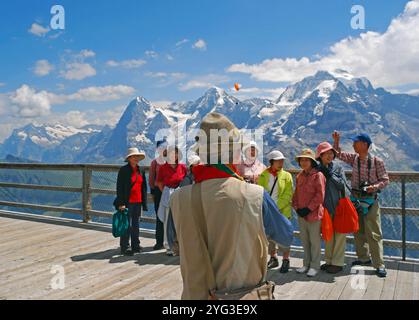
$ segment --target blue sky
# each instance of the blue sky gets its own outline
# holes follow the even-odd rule
[[[415,92],[419,87],[419,82],[414,73],[419,67],[410,65],[415,59],[411,55],[418,47],[416,42],[410,46],[404,44],[400,49],[410,73],[397,72],[404,64],[385,66],[395,60],[384,51],[393,48],[397,32],[401,33],[400,39],[413,38],[407,31],[413,18],[417,22],[418,0],[411,1],[405,18],[399,16],[407,9],[407,0],[382,1],[378,0],[360,1],[334,0],[312,1],[307,0],[293,1],[268,0],[254,1],[236,0],[214,1],[205,0],[151,1],[83,1],[79,0],[63,1],[2,1],[0,17],[0,114],[5,119],[12,117],[17,125],[30,122],[41,122],[47,119],[57,120],[68,112],[76,119],[74,124],[80,123],[76,117],[95,118],[95,112],[101,112],[102,116],[116,119],[121,110],[134,96],[139,95],[158,103],[196,99],[212,84],[230,90],[236,81],[242,85],[243,91],[238,94],[239,98],[254,96],[277,97],[286,85],[320,69],[341,66],[358,76],[368,76],[374,85],[396,91]],[[47,30],[51,19],[50,9],[56,3],[65,8],[65,31]],[[351,29],[352,8],[357,3],[365,8],[365,30]],[[9,118],[0,131],[0,141],[10,132],[13,126]],[[388,32],[388,28],[394,19],[400,19],[395,31]],[[338,47],[334,53],[330,48],[344,39],[352,39]],[[353,51],[359,56],[359,60],[347,56]],[[380,67],[370,65],[380,59]],[[371,48],[371,43],[378,43],[376,48]],[[365,37],[360,34],[375,32]]]

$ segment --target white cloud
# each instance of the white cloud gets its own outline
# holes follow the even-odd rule
[[[58,123],[65,126],[71,126],[76,128],[80,128],[87,125],[107,125],[114,126],[118,122],[122,115],[127,105],[120,105],[115,107],[114,107],[100,111],[100,117],[98,117],[98,111],[91,109],[80,111],[82,110],[73,110],[64,113],[54,112],[47,116],[38,118],[35,123],[54,124]]]
[[[83,51],[82,49],[78,55],[82,58],[84,59],[85,58],[95,57],[96,53],[93,51],[88,49],[84,49]]]
[[[114,86],[92,87],[84,88],[77,91],[76,93],[65,96],[65,99],[71,101],[71,100],[84,101],[104,101],[117,100],[127,96],[130,96],[134,94],[135,90],[134,88],[124,85],[118,85]]]
[[[35,75],[42,77],[48,75],[54,68],[54,66],[47,61],[49,60],[38,60],[35,65],[34,70]]]
[[[1,82],[0,83],[0,87],[2,87],[6,85],[5,83]]]
[[[154,78],[167,78],[169,77],[179,79],[186,77],[186,74],[184,73],[175,73],[157,72],[149,72],[145,73],[146,76]]]
[[[68,80],[82,80],[88,77],[91,77],[96,75],[96,71],[90,64],[86,63],[72,62],[74,63],[69,63],[65,66],[66,70],[60,73],[62,77]]]
[[[285,90],[285,88],[264,88],[251,87],[247,88],[241,88],[238,92],[233,88],[230,89],[234,92],[234,95],[241,99],[255,98],[270,99],[277,99]]]
[[[57,94],[46,91],[38,91],[25,84],[12,93],[0,95],[0,114],[18,117],[31,118],[36,118],[49,115],[53,105],[59,105],[74,101],[100,102],[117,100],[131,96],[135,93],[135,89],[131,87],[123,85],[96,87],[91,87],[83,88],[74,93],[66,95],[62,94]]]
[[[158,80],[157,85],[157,87],[165,87],[167,86],[178,82],[188,76],[187,75],[186,73],[175,72],[171,73],[163,72],[147,72],[146,71],[145,76]]]
[[[87,120],[87,116],[86,112],[84,112],[77,110],[73,110],[63,114],[55,114],[52,116],[56,119],[51,119],[51,116],[48,122],[51,123],[60,123],[61,125],[68,126],[72,126],[76,128],[80,128],[91,123]],[[55,121],[50,121],[53,120]]]
[[[164,109],[171,104],[172,104],[172,101],[164,100],[160,100],[162,101],[154,101],[150,102],[153,103],[151,104],[162,109]]]
[[[126,60],[120,61],[110,60],[106,62],[106,65],[110,67],[120,67],[128,69],[138,68],[146,64],[146,61],[141,59],[132,59],[130,60]]]
[[[181,40],[176,43],[176,47],[180,47],[189,42],[189,41],[188,39],[185,39]]]
[[[89,63],[85,62],[86,59],[92,58],[96,56],[95,52],[89,49],[84,49],[79,52],[75,53],[70,50],[66,50],[64,55],[61,57],[64,67],[64,69],[60,71],[60,76],[68,80],[82,80],[88,77],[96,76],[96,71],[94,67]]]
[[[9,105],[8,107],[9,98],[7,94],[1,94],[0,92],[0,116],[1,116],[5,114],[9,111],[8,109]]]
[[[31,118],[46,115],[50,113],[51,105],[49,96],[48,92],[44,91],[37,92],[31,88],[27,85],[23,85],[18,89],[15,92],[10,98],[10,100],[14,108],[15,115],[27,118]]]
[[[419,95],[419,88],[415,89],[413,89],[406,92],[407,94],[412,95]]]
[[[298,58],[284,58],[268,59],[258,64],[251,64],[241,63],[231,65],[226,71],[244,73],[248,74],[254,79],[261,81],[284,82],[292,82],[300,80],[304,77],[314,74],[317,70],[327,70],[344,69],[357,76],[365,76],[371,80],[375,86],[396,86],[419,82],[419,38],[415,30],[419,30],[419,0],[407,2],[404,12],[392,20],[387,30],[383,33],[368,31],[356,37],[348,37],[332,45],[329,49],[329,53],[312,59],[306,57]]]
[[[193,45],[192,48],[194,49],[198,49],[204,51],[207,49],[207,43],[202,39],[197,40]]]
[[[145,51],[145,55],[150,58],[156,59],[158,57],[158,53],[154,51],[150,50],[146,50],[148,51]]]
[[[180,85],[179,90],[181,91],[185,91],[198,88],[209,88],[216,85],[228,82],[230,79],[224,75],[210,74],[208,75],[207,75],[195,78],[185,83]]]
[[[42,37],[46,35],[50,30],[49,28],[46,28],[36,23],[33,23],[31,27],[28,31],[30,33],[39,37]]]
[[[172,55],[168,54],[166,56],[167,60],[172,61],[174,60],[174,57]]]

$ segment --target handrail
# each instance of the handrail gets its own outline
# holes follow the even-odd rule
[[[122,165],[110,164],[67,164],[23,163],[0,163],[0,169],[16,170],[75,171],[82,172],[82,185],[79,187],[71,187],[52,185],[43,185],[19,183],[0,182],[0,187],[5,188],[16,188],[20,189],[54,191],[80,193],[82,196],[82,208],[69,208],[58,206],[43,205],[0,200],[0,206],[27,208],[39,210],[62,212],[66,212],[81,215],[85,224],[91,221],[91,217],[112,217],[112,212],[93,210],[91,204],[92,194],[99,194],[116,195],[116,191],[112,189],[95,188],[91,186],[92,172],[117,172]],[[402,223],[402,231],[401,240],[395,240],[385,239],[383,244],[402,249],[402,259],[406,260],[406,249],[419,250],[419,242],[406,241],[406,216],[419,216],[419,208],[406,208],[406,183],[419,182],[419,172],[388,172],[391,181],[397,182],[401,182],[401,207],[381,207],[382,214],[400,215]],[[155,223],[156,218],[150,217],[142,217],[141,220],[148,223]],[[294,175],[298,174],[302,170],[294,169],[290,169],[289,172]],[[148,203],[154,201],[150,193],[147,198]],[[150,166],[141,166],[142,169],[149,171]],[[353,238],[348,236],[348,242],[353,244]],[[346,171],[346,175],[350,177],[352,172]],[[296,231],[294,235],[299,236],[299,232]]]

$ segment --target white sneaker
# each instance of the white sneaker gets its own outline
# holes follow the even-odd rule
[[[296,269],[296,272],[300,274],[306,273],[307,272],[309,268],[304,266],[303,267]]]
[[[308,272],[307,271],[307,276],[309,277],[313,277],[317,275],[318,272],[319,271],[313,268],[310,268]]]

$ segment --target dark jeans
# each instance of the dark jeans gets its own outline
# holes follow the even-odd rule
[[[132,250],[139,250],[140,245],[139,234],[139,222],[141,215],[141,203],[134,203],[128,205],[128,210],[129,222],[130,226],[126,234],[120,237],[120,245],[122,250],[127,250],[129,244],[129,240],[131,237],[131,246]]]
[[[164,234],[164,227],[163,222],[160,221],[157,215],[158,210],[162,194],[162,193],[158,187],[153,188],[153,194],[154,204],[156,216],[156,227],[155,232],[156,244],[160,246],[163,246]]]

